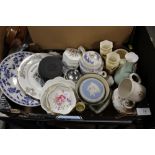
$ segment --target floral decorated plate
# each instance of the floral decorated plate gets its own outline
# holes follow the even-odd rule
[[[18,83],[17,76],[17,70],[19,66],[24,59],[33,54],[30,52],[23,51],[25,52],[20,52],[14,53],[10,55],[3,60],[0,65],[0,85],[1,89],[6,96],[11,100],[16,103],[23,106],[33,107],[41,105],[40,104],[40,102],[25,94]]]
[[[75,83],[73,81],[64,79],[63,77],[57,77],[51,80],[48,80],[45,84],[42,89],[41,98],[44,93],[44,90],[45,92],[48,88],[53,86],[54,85],[58,84],[62,84],[71,88],[74,90],[75,90]]]
[[[38,67],[41,60],[46,57],[50,55],[46,53],[37,53],[30,56],[23,60],[19,67],[18,72],[18,80],[21,87],[25,92],[27,94],[37,99],[40,99],[42,87],[44,82],[43,81],[40,77],[38,73]]]
[[[70,88],[59,84],[59,86],[58,84],[54,90],[50,90],[47,94],[47,99],[50,106],[51,111],[58,114],[66,114],[70,113],[75,106],[76,104],[76,98],[74,93],[72,89]]]

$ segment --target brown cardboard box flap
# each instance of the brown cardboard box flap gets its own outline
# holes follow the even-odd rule
[[[113,41],[116,47],[117,47],[121,46],[123,42],[127,40],[132,31],[133,27],[125,26],[118,26],[120,27],[114,26],[94,26],[96,27],[90,26],[52,26],[48,27],[42,26],[44,27],[37,26],[33,26],[35,27],[28,27],[33,42],[38,43],[42,48],[47,49],[64,49],[68,47],[72,47],[76,48],[81,45],[88,49],[94,49],[99,48],[99,42],[106,39],[109,40]]]
[[[4,39],[6,27],[4,26],[0,26],[0,62],[2,59],[4,47]]]

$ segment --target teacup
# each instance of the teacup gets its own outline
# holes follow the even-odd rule
[[[143,85],[139,84],[141,83],[141,80],[139,76],[137,75],[139,74],[133,73],[131,74],[130,74],[129,78],[127,78],[122,81],[121,82],[118,87],[118,90],[120,97],[127,99],[134,102],[138,102],[142,101],[145,97],[146,93],[146,89]]]

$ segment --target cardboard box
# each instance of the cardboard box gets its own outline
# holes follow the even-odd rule
[[[99,42],[102,40],[108,39],[113,41],[116,48],[122,45],[129,37],[134,27],[76,27],[72,27],[66,26],[68,27],[28,27],[32,40],[42,46],[43,49],[64,49],[68,47],[79,47],[77,46],[82,45],[89,49],[95,49],[99,48]],[[91,128],[95,128],[96,124],[101,125],[106,124],[108,128],[111,125],[130,125],[140,121],[143,122],[143,117],[133,116],[129,116],[125,117],[119,115],[113,107],[112,104],[109,106],[107,108],[102,114],[98,115],[88,112],[90,113],[79,114],[83,118],[82,120],[64,119],[59,119],[54,116],[48,115],[40,108],[31,108],[26,111],[23,107],[12,103],[12,107],[17,109],[8,112],[7,115],[11,117],[7,117],[9,118],[0,117],[0,119],[4,119],[12,121],[14,120],[23,121],[32,120],[34,125],[35,122],[43,122],[47,124],[52,124],[53,126],[57,125],[58,126],[63,124],[68,127],[68,123],[70,123],[70,128],[74,128],[77,124],[81,124],[82,127],[89,127],[86,125],[91,124]],[[147,97],[145,101],[139,105],[143,107],[150,105],[152,114],[155,116],[154,91],[155,93],[155,76],[153,68],[150,68],[150,66],[153,67],[155,63],[154,59],[155,55],[155,49],[152,44],[145,28],[146,27],[137,27],[131,44],[133,45],[134,51],[138,54],[140,58],[138,62],[137,72],[140,76],[144,85],[146,86],[147,90]],[[0,27],[0,45],[3,45],[4,33],[4,27]],[[21,113],[20,109],[25,110],[25,113]],[[2,50],[1,48],[0,52],[2,55]],[[0,46],[2,48],[4,46]]]
[[[35,27],[28,27],[30,34],[32,38],[33,42],[37,43],[44,49],[64,49],[68,47],[71,47],[76,48],[81,45],[85,47],[87,49],[98,49],[100,41],[105,40],[110,40],[114,42],[116,48],[120,46],[127,40],[131,33],[133,29],[133,27],[127,26],[100,26],[93,26],[95,27],[89,26],[50,26],[52,27],[46,26],[41,26],[43,27],[37,26],[33,26]]]
[[[4,46],[4,41],[5,31],[6,27],[2,26],[0,26],[0,62],[2,59]]]

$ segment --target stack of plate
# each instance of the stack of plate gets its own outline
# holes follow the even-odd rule
[[[76,91],[78,95],[79,98],[92,109],[93,108],[96,113],[99,113],[100,111],[100,109],[96,111],[95,108],[96,106],[100,106],[98,107],[102,108],[102,111],[107,107],[110,101],[110,89],[108,84],[106,80],[101,76],[97,74],[87,74],[83,76],[82,76],[77,83],[76,87]]]
[[[23,52],[19,52],[11,54],[2,61],[0,65],[0,85],[1,89],[6,96],[12,101],[20,105],[25,106],[31,107],[40,106],[40,102],[39,100],[41,95],[41,91],[44,84],[43,80],[41,79],[39,74],[38,73],[38,68],[40,61],[44,58],[48,56],[55,56],[55,53],[49,53],[51,54],[45,53],[38,53],[34,54],[31,52],[21,51]]]
[[[26,94],[24,90],[23,90],[19,84],[18,79],[18,69],[22,61],[26,58],[32,55],[32,53],[30,52],[18,52],[10,55],[3,60],[0,65],[0,74],[1,72],[0,79],[0,85],[1,89],[3,92],[9,99],[18,104],[24,106],[32,107],[39,106],[40,104],[39,100],[37,100]]]
[[[75,86],[74,82],[73,82],[69,80],[65,80],[65,79],[61,77],[58,77],[52,80],[48,80],[45,84],[42,90],[41,101],[41,106],[46,112],[54,115],[55,114],[67,114],[71,112],[76,105],[76,97],[74,92]]]

